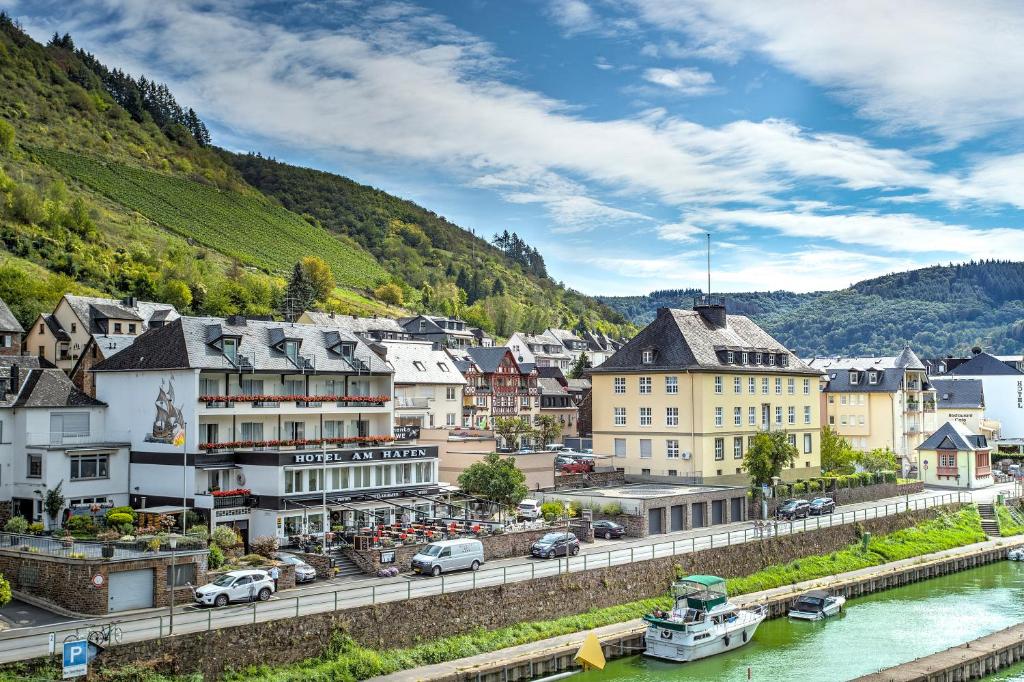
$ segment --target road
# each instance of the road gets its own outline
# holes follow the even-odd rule
[[[202,609],[191,604],[175,610],[174,634],[195,632],[433,595],[600,568],[758,540],[750,521],[631,540],[600,540],[584,546],[579,556],[552,560],[537,560],[521,557],[488,562],[480,571],[444,575],[437,578],[413,576],[318,582],[275,595],[270,601],[230,606],[222,609]],[[0,634],[0,663],[27,659],[48,654],[49,634],[54,633],[58,646],[66,638],[84,634],[113,621],[120,629],[122,642],[142,641],[170,635],[168,609],[164,608],[30,627],[13,628]],[[779,525],[778,534],[795,533],[900,513],[910,509],[921,509],[957,500],[957,492],[928,490],[915,495],[842,506],[833,514]],[[969,501],[971,496],[962,492],[960,499]]]

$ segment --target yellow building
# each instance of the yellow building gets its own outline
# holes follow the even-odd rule
[[[988,487],[993,484],[991,465],[991,449],[985,436],[975,434],[960,422],[954,421],[947,421],[932,434],[917,448],[921,465],[921,479],[928,485],[973,489]]]
[[[800,455],[792,468],[783,472],[786,479],[806,478],[820,474],[820,406],[818,392],[818,371],[812,370],[746,316],[728,315],[723,301],[701,296],[693,310],[659,309],[656,319],[602,365],[591,370],[594,452],[614,455],[613,464],[630,475],[702,480],[706,483],[747,484],[750,478],[741,470],[742,458],[755,434],[764,429],[784,430]]]
[[[854,358],[816,358],[807,363],[822,375],[824,423],[849,442],[854,449],[861,451],[888,448],[902,458],[905,471],[917,464],[917,448],[936,427],[936,393],[929,383],[925,366],[908,345],[898,356]]]

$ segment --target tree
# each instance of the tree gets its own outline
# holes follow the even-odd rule
[[[496,453],[489,453],[483,461],[473,463],[460,474],[457,481],[460,488],[465,492],[500,504],[506,507],[511,507],[519,503],[526,495],[525,475],[518,468],[514,457],[502,457]]]
[[[378,300],[392,305],[401,306],[404,304],[404,297],[402,289],[397,284],[391,283],[381,285],[374,290],[374,297]]]
[[[283,313],[286,321],[293,322],[306,310],[311,306],[315,299],[315,295],[312,283],[307,278],[301,262],[297,262],[293,268],[293,272],[286,288]]]
[[[521,417],[512,416],[514,417],[495,417],[494,430],[496,434],[502,438],[506,447],[513,448],[518,446],[521,437],[527,435],[531,435],[535,432],[527,420]]]
[[[585,351],[580,353],[569,372],[568,377],[574,379],[579,379],[583,377],[585,370],[591,368],[591,363]]]
[[[821,429],[821,468],[823,473],[852,473],[852,465],[856,455],[849,442],[828,426]]]
[[[174,306],[178,311],[183,313],[188,310],[193,301],[193,294],[187,283],[179,279],[170,279],[165,282],[161,288],[161,300]]]
[[[554,442],[561,436],[562,430],[562,425],[557,418],[552,415],[540,415],[536,421],[536,431],[543,446]]]
[[[14,151],[15,129],[11,124],[4,120],[0,119],[0,152],[9,154]]]
[[[330,267],[325,260],[317,256],[308,256],[301,259],[300,264],[306,279],[312,290],[315,301],[323,302],[327,300],[336,286],[334,277]]]
[[[53,528],[57,527],[57,518],[64,506],[66,500],[62,492],[63,479],[55,487],[47,490],[44,500],[44,508],[50,520],[50,527]]]
[[[784,431],[762,431],[755,435],[752,443],[745,454],[743,460],[743,469],[750,475],[753,486],[758,487],[772,482],[772,478],[780,476],[783,468],[792,464],[795,460],[798,454],[796,447],[789,443],[787,435]]]
[[[855,462],[865,470],[872,473],[877,473],[883,471],[888,471],[892,472],[901,470],[900,468],[896,454],[888,448],[877,448],[869,452],[857,453]]]

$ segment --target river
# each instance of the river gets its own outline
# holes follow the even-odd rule
[[[759,682],[783,680],[822,681],[847,680],[966,642],[1024,621],[1024,563],[1002,561],[990,565],[850,600],[841,616],[819,622],[797,622],[782,618],[763,622],[751,643],[735,651],[690,663],[674,664],[637,656],[609,662],[604,671],[590,671],[573,677],[574,682],[666,682],[670,680],[712,680],[739,681],[749,679]],[[1023,680],[1024,676],[1001,679]]]

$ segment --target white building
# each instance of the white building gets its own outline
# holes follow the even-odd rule
[[[521,332],[516,332],[508,340],[506,345],[511,351],[518,364],[533,364],[539,367],[557,367],[565,371],[571,367],[574,357],[568,353],[560,340],[546,333],[540,334],[529,334]]]
[[[466,381],[447,352],[437,348],[432,343],[423,341],[387,341],[373,347],[394,371],[394,388],[395,392],[394,409],[396,426],[409,426],[423,428],[445,427],[456,428],[461,425],[464,390]]]
[[[987,353],[983,352],[975,355],[969,360],[956,366],[949,372],[949,376],[961,379],[972,378],[981,380],[984,388],[985,416],[1001,423],[1001,439],[1015,439],[1024,438],[1024,373],[1012,366]]]
[[[134,345],[95,366],[97,395],[111,406],[107,417],[116,428],[131,429],[132,506],[169,514],[180,508],[183,498],[214,525],[232,525],[246,538],[267,534],[286,540],[303,531],[318,533],[324,529],[324,511],[330,515],[330,525],[356,526],[370,519],[392,519],[400,508],[394,500],[405,497],[409,507],[429,514],[431,503],[412,496],[437,490],[437,447],[393,446],[392,369],[355,334],[333,327],[228,318],[185,317],[138,337]],[[184,428],[184,446],[174,444],[175,435]]]

